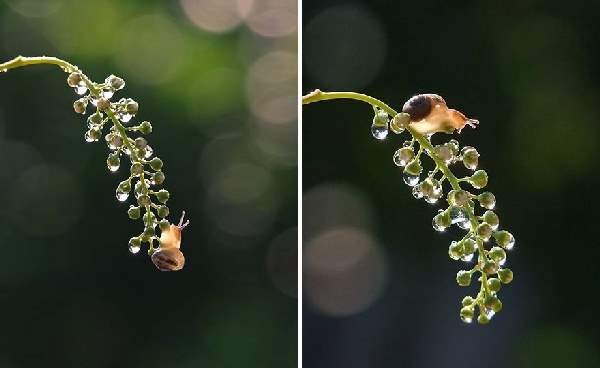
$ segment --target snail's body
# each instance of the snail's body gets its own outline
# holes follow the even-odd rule
[[[158,269],[162,271],[177,271],[182,269],[185,263],[185,258],[183,254],[180,250],[181,240],[181,232],[190,222],[183,223],[183,219],[186,213],[184,212],[178,225],[171,224],[168,229],[162,231],[161,236],[159,241],[160,245],[158,250],[153,253],[151,259]]]
[[[442,132],[450,134],[456,130],[460,133],[465,126],[477,127],[478,121],[474,119],[467,119],[464,114],[456,110],[448,108],[445,101],[441,96],[434,94],[422,94],[411,97],[404,105],[402,111],[410,115],[410,121],[409,125],[416,131],[422,134],[428,135],[438,132]]]

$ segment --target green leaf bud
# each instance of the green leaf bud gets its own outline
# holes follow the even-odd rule
[[[454,260],[459,260],[463,255],[463,253],[462,244],[458,242],[454,241],[453,241],[449,247],[448,252],[450,258]]]
[[[120,182],[118,186],[119,190],[122,192],[127,193],[131,191],[131,182],[128,180],[123,180],[125,181]]]
[[[154,236],[155,236],[155,232],[154,227],[147,227],[144,229],[143,236],[143,237],[148,239]]]
[[[406,166],[404,170],[404,172],[410,175],[416,176],[420,175],[422,171],[422,167],[419,159],[412,159]]]
[[[450,205],[459,206],[457,207],[462,207],[468,204],[469,198],[470,198],[468,192],[467,192],[463,190],[451,190],[448,194],[447,198]]]
[[[137,137],[134,141],[134,145],[139,149],[143,149],[146,148],[147,144],[147,140],[145,138],[141,137]]]
[[[463,241],[462,240],[462,245],[464,254],[470,254],[474,253],[477,245],[475,241],[471,238],[468,238]]]

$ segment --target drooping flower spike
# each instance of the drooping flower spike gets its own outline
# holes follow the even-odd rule
[[[87,126],[84,135],[85,142],[98,142],[103,136],[109,151],[106,161],[109,172],[117,172],[121,166],[122,157],[130,162],[129,177],[118,184],[115,195],[119,202],[127,201],[132,193],[135,200],[126,213],[132,219],[142,219],[144,227],[140,234],[131,238],[129,242],[129,251],[134,254],[139,252],[143,243],[149,243],[148,254],[152,256],[166,249],[176,249],[181,256],[175,266],[161,268],[155,260],[156,266],[162,270],[180,270],[183,266],[183,255],[180,250],[181,231],[189,222],[172,225],[167,218],[170,212],[166,204],[171,194],[161,187],[165,179],[162,160],[155,156],[154,150],[143,136],[132,138],[129,134],[139,133],[143,135],[151,134],[153,128],[150,122],[142,121],[136,125],[132,123],[139,111],[139,103],[130,98],[114,99],[115,94],[125,87],[124,79],[111,74],[101,83],[92,82],[78,67],[63,60],[51,57],[18,57],[0,65],[0,73],[15,68],[38,64],[50,64],[59,66],[68,74],[67,83],[79,97],[73,104],[74,111],[79,114],[86,114],[91,106],[91,112],[86,120]],[[177,231],[177,244],[172,239],[175,231]],[[161,231],[160,238],[156,232],[157,224]],[[158,248],[153,244],[158,242]]]
[[[434,145],[430,141],[432,134],[460,132],[466,125],[474,128],[479,124],[478,120],[468,118],[460,112],[449,108],[441,96],[434,94],[423,94],[412,97],[404,104],[402,112],[398,113],[382,101],[366,95],[352,92],[324,92],[316,90],[303,97],[303,104],[336,99],[353,99],[368,103],[373,106],[374,112],[371,128],[372,136],[379,140],[386,139],[390,130],[397,135],[406,131],[411,135],[393,155],[393,163],[403,169],[403,180],[411,189],[414,197],[433,204],[445,198],[447,203],[433,218],[432,225],[436,231],[443,232],[451,226],[456,226],[465,231],[465,235],[457,241],[452,241],[448,248],[448,254],[451,259],[468,263],[470,267],[457,273],[456,280],[460,286],[470,287],[474,275],[479,274],[480,287],[477,295],[463,297],[460,316],[465,323],[472,322],[478,309],[477,321],[481,324],[487,324],[494,315],[502,309],[502,303],[498,297],[501,285],[510,283],[514,277],[512,271],[506,267],[507,252],[513,248],[515,240],[512,234],[505,230],[499,230],[500,224],[498,215],[493,211],[496,201],[494,194],[487,191],[476,193],[488,185],[488,174],[479,168],[479,152],[469,145],[461,148],[457,140],[451,139],[445,143]],[[451,170],[452,165],[461,164],[474,173],[458,179]],[[425,176],[421,158],[428,156],[433,165]],[[468,183],[471,188],[463,188],[464,183]]]

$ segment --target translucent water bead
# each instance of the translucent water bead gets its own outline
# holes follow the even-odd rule
[[[395,152],[393,158],[394,163],[398,166],[402,167],[407,165],[414,157],[414,151],[412,147],[402,147]]]
[[[124,192],[119,189],[121,188],[117,188],[116,191],[116,197],[118,201],[123,202],[127,200],[129,196],[129,194],[128,192]]]
[[[374,138],[379,139],[377,140],[382,140],[386,138],[388,134],[388,121],[389,121],[387,113],[381,110],[379,110],[374,116],[371,128],[371,132]]]
[[[405,168],[403,172],[403,179],[406,184],[412,187],[418,184],[420,180],[420,175],[422,171],[421,165],[418,159],[414,159],[408,163]]]

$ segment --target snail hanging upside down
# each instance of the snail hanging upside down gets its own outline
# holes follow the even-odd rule
[[[470,119],[460,112],[456,110],[448,108],[445,101],[441,96],[434,94],[419,94],[409,99],[404,105],[401,111],[410,115],[410,120],[409,125],[418,132],[426,135],[438,132],[442,132],[450,134],[457,130],[459,134],[463,128],[468,125],[474,128],[480,123],[475,119]]]
[[[177,271],[182,269],[185,263],[185,258],[180,250],[181,238],[181,233],[185,227],[189,224],[189,220],[184,223],[185,212],[184,210],[178,225],[171,224],[167,230],[162,231],[161,236],[159,241],[160,245],[158,250],[153,253],[151,257],[152,261],[160,271]]]

